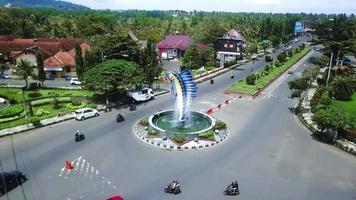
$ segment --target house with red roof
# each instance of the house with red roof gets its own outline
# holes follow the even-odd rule
[[[47,58],[44,62],[44,69],[48,75],[53,77],[60,78],[61,78],[69,76],[76,76],[76,72],[75,53],[76,55],[75,49],[73,49],[69,51],[60,51],[55,54],[54,55]],[[90,50],[90,46],[85,43],[83,43],[79,46],[81,47],[81,51],[83,55]]]
[[[158,48],[159,56],[163,59],[170,59],[179,58],[183,56],[185,52],[189,47],[191,42],[192,42],[192,37],[187,35],[167,35],[165,39],[159,42],[156,46],[157,50]]]
[[[0,37],[0,53],[8,56],[15,64],[20,62],[21,59],[26,60],[33,66],[37,66],[36,57],[36,53],[41,52],[46,60],[45,61],[45,70],[47,74],[56,77],[63,77],[67,75],[75,75],[75,51],[74,49],[76,44],[80,44],[83,54],[90,50],[90,46],[81,39],[69,39],[65,38],[55,39],[42,38],[28,39],[18,39],[11,37],[13,36],[5,35]]]

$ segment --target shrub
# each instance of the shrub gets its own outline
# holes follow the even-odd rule
[[[226,127],[226,123],[223,122],[219,120],[217,120],[215,124],[214,129],[220,130],[221,129],[225,129]]]
[[[177,143],[180,144],[184,143],[186,140],[185,136],[183,135],[178,135],[176,134],[172,136],[171,139],[172,140]]]
[[[292,51],[288,51],[287,54],[288,57],[292,57],[293,55],[293,51],[291,50]]]
[[[37,117],[33,117],[30,119],[30,123],[31,123],[36,127],[40,126],[41,124],[40,119]]]
[[[256,77],[257,76],[253,73],[249,75],[246,77],[246,83],[249,85],[255,85]]]
[[[305,43],[302,43],[301,48],[302,49],[306,48],[305,47]]]
[[[37,92],[32,92],[34,93],[29,93],[28,96],[30,98],[38,98],[42,96],[42,94]]]
[[[42,109],[38,109],[36,112],[36,116],[48,115],[49,113],[49,111],[45,110],[41,108]]]
[[[158,136],[161,134],[157,131],[153,130],[148,130],[147,134],[149,135],[147,136]]]
[[[286,61],[286,57],[285,53],[282,53],[278,55],[277,58],[280,63],[282,63]]]
[[[46,99],[41,99],[32,101],[31,104],[33,106],[39,106],[48,104],[54,101],[53,100],[52,98],[44,98]],[[60,98],[55,98],[61,103],[69,103],[70,101],[70,97],[58,97]]]
[[[273,61],[273,57],[270,55],[266,55],[265,57],[265,61],[268,62],[272,62]]]
[[[270,65],[266,65],[264,69],[266,72],[269,72],[271,69]]]
[[[73,103],[69,103],[65,106],[67,109],[74,110],[82,108],[84,108],[88,105],[86,103],[82,102],[78,105],[73,105]]]
[[[139,122],[139,124],[141,124],[143,126],[148,126],[149,125],[148,118],[141,118]]]
[[[281,64],[277,59],[274,63],[275,68],[276,67],[280,67],[281,65]]]
[[[54,98],[52,104],[53,102],[53,107],[54,109],[58,109],[62,107],[61,106],[59,100],[56,98]]]
[[[1,110],[0,111],[0,118],[6,118],[13,117],[13,116],[21,114],[24,110],[22,104],[17,104],[19,105],[13,105],[8,107]]]
[[[213,130],[212,130],[202,133],[199,134],[199,137],[203,139],[211,140],[215,140],[214,134]]]

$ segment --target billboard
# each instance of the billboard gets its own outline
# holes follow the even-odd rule
[[[303,30],[303,22],[300,22],[298,20],[295,24],[295,31],[293,32],[297,33],[301,33]]]

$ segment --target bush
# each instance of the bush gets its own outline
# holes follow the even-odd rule
[[[140,118],[139,124],[141,124],[143,126],[148,126],[149,125],[148,118],[142,118],[141,120]]]
[[[31,104],[33,106],[39,106],[48,104],[52,102],[53,102],[53,98],[44,98],[46,99],[41,99],[32,101]],[[60,98],[55,98],[61,103],[67,103],[71,102],[70,97],[58,97]]]
[[[22,104],[17,104],[19,105],[13,105],[8,107],[1,110],[0,111],[0,118],[7,118],[12,117],[16,115],[18,115],[22,113],[24,111],[23,106]]]
[[[286,57],[285,53],[282,53],[278,55],[277,58],[280,63],[282,63],[286,61]]]
[[[237,60],[231,60],[233,61],[229,61],[225,63],[224,62],[224,67],[229,67],[236,64],[237,62]]]
[[[249,75],[246,77],[246,83],[249,85],[255,85],[256,77],[257,76],[253,73]]]
[[[179,144],[181,144],[185,142],[186,140],[185,136],[181,135],[180,135],[174,134],[176,135],[173,135],[170,139]]]
[[[281,65],[281,64],[278,60],[274,62],[274,66],[276,67],[280,67]]]
[[[270,55],[266,55],[265,57],[265,61],[268,62],[272,62],[273,61],[273,57]]]
[[[271,69],[270,65],[266,65],[264,69],[266,72],[269,72]]]
[[[49,113],[49,111],[45,110],[41,108],[42,109],[38,109],[36,112],[36,116],[48,115]]]
[[[226,127],[226,123],[223,122],[219,120],[217,120],[215,124],[214,129],[220,130],[221,129],[225,129]]]
[[[58,109],[62,107],[61,106],[59,100],[56,98],[54,98],[52,104],[53,102],[53,107],[54,109]]]
[[[158,136],[161,134],[157,131],[153,130],[148,130],[147,134],[149,135],[147,136]]]
[[[36,127],[40,126],[41,124],[40,119],[37,117],[33,117],[30,119],[30,123],[31,123]]]
[[[211,140],[215,140],[214,134],[213,130],[212,130],[202,133],[199,134],[199,138],[204,139]]]
[[[87,107],[87,104],[83,102],[82,102],[78,105],[73,105],[73,103],[69,103],[65,106],[67,109],[74,110]]]
[[[29,92],[28,97],[32,99],[34,98],[38,98],[42,96],[42,94],[37,92],[32,92],[34,93],[30,93]]]

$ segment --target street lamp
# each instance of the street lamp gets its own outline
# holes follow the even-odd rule
[[[28,119],[27,115],[26,106],[24,92],[24,87],[21,88],[23,89],[19,92],[22,93],[23,107],[25,114],[26,125],[28,126],[29,124],[28,123]]]

